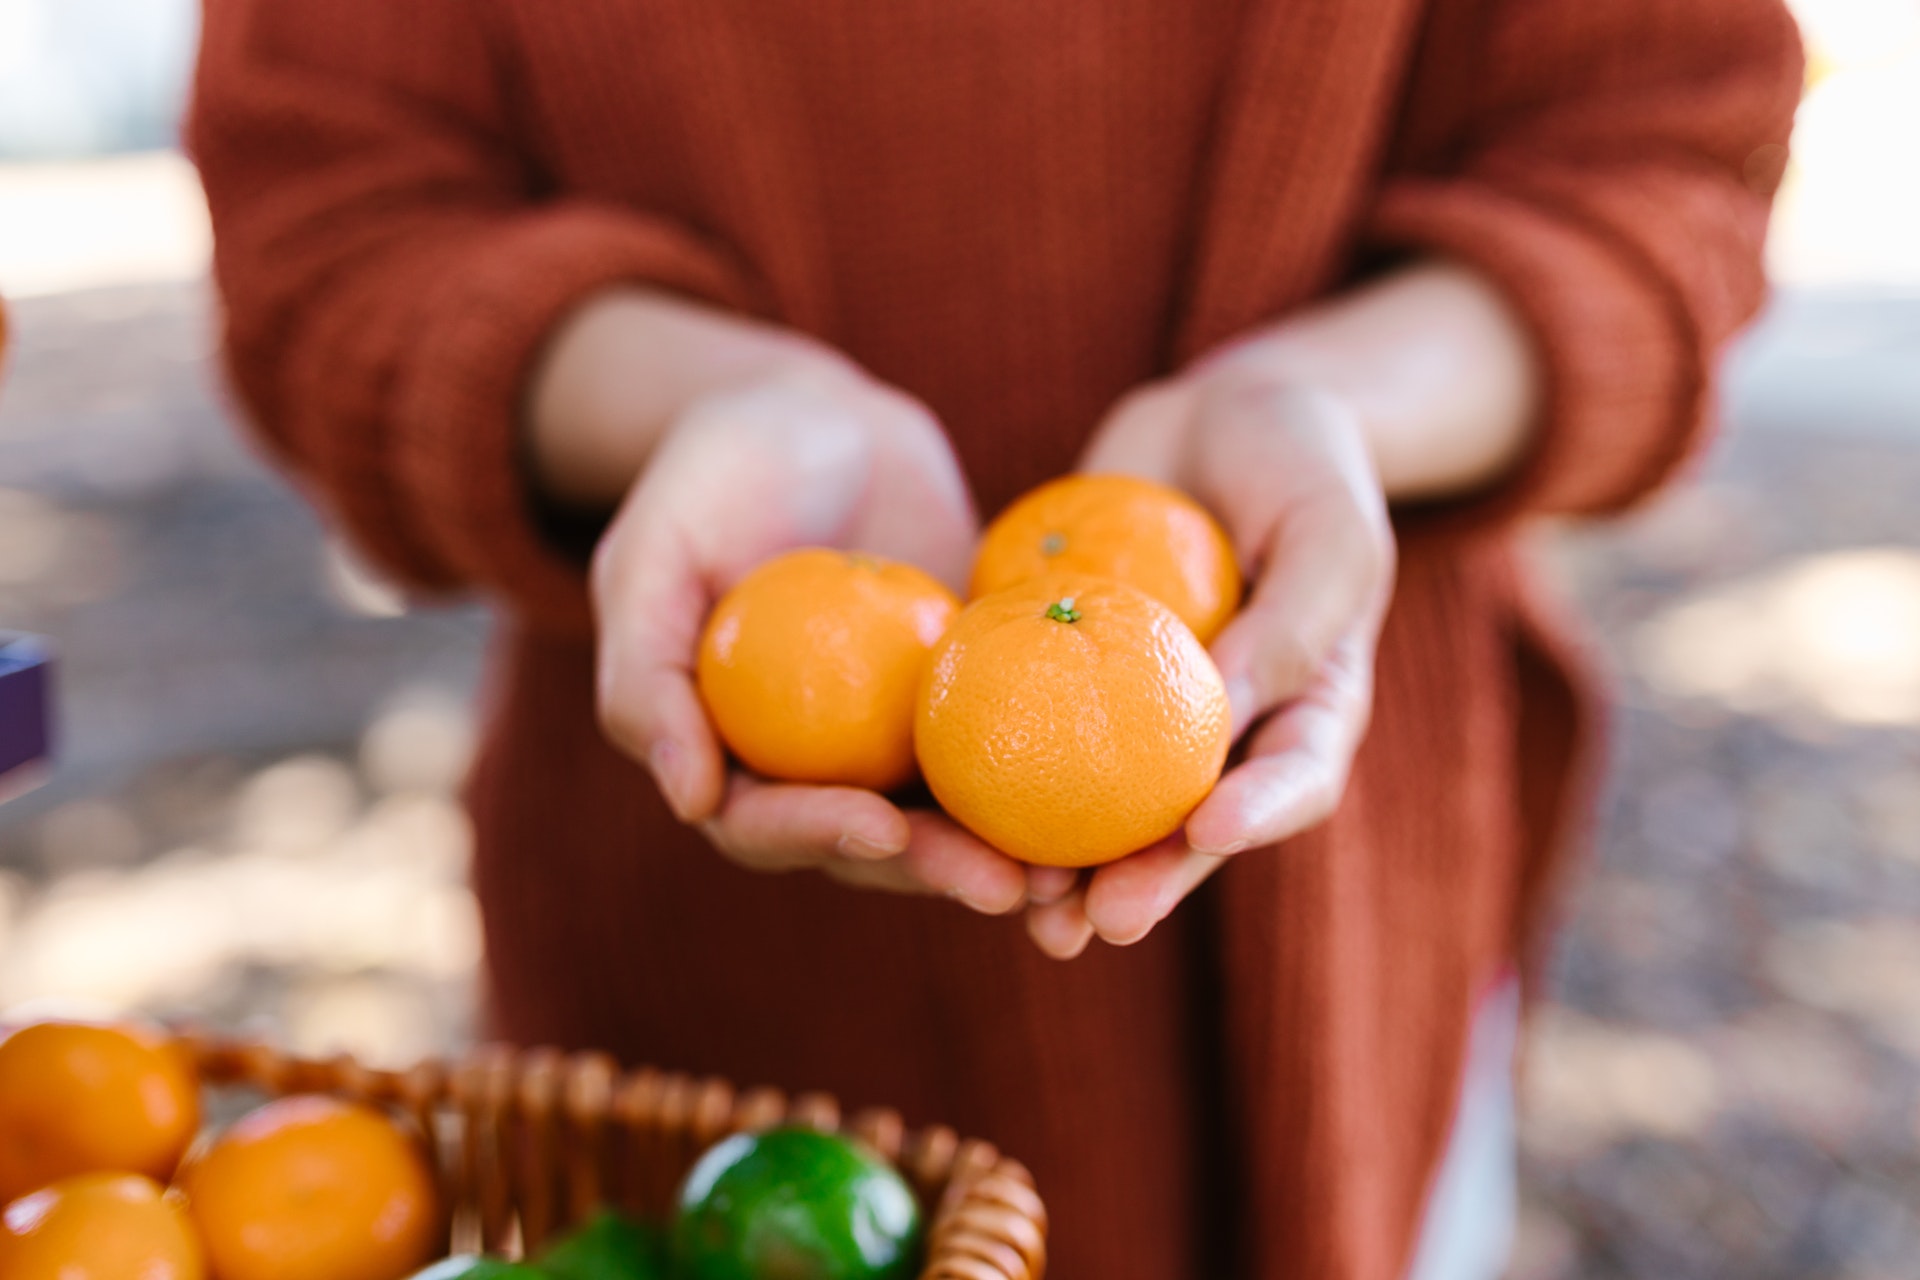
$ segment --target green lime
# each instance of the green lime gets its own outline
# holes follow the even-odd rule
[[[844,1138],[807,1129],[780,1129],[730,1137],[703,1154],[680,1188],[671,1244],[676,1280],[908,1280],[914,1274],[920,1214],[912,1191],[891,1165],[866,1148]]]
[[[415,1274],[410,1280],[544,1280],[542,1273],[528,1266],[496,1259],[463,1254],[443,1260]]]
[[[658,1280],[666,1274],[661,1258],[662,1244],[654,1230],[612,1211],[602,1211],[556,1242],[535,1260],[540,1273],[552,1280]]]

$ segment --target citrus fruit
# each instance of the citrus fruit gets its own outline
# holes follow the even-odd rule
[[[137,1174],[91,1173],[64,1179],[11,1202],[0,1216],[0,1275],[9,1280],[201,1280],[204,1274],[199,1246],[184,1215],[155,1182]]]
[[[1084,573],[1117,579],[1141,590],[1168,606],[1205,643],[1210,643],[1238,608],[1242,583],[1232,544],[1204,507],[1176,489],[1130,475],[1086,474],[1063,477],[1034,488],[1005,509],[984,532],[974,565],[968,594],[974,599],[1052,573]]]
[[[926,783],[948,813],[988,843],[1016,858],[1041,865],[1087,866],[1117,859],[1173,833],[1216,783],[1229,745],[1230,715],[1222,677],[1193,633],[1169,609],[1126,584],[1082,574],[1042,578],[984,597],[966,608],[936,649],[918,701],[914,741]]]
[[[378,1110],[328,1097],[303,1095],[273,1101],[245,1115],[208,1146],[189,1155],[179,1178],[215,1280],[399,1280],[433,1257],[438,1215],[433,1177],[417,1143]]]
[[[911,566],[863,554],[816,548],[787,553],[754,569],[722,597],[709,619],[699,649],[696,674],[700,694],[722,740],[745,765],[766,777],[807,783],[852,785],[886,791],[913,777],[912,725],[914,696],[927,655],[959,608],[959,602],[939,581]]]
[[[869,1150],[840,1136],[804,1129],[781,1129],[730,1137],[703,1154],[680,1188],[671,1239],[675,1280],[904,1280],[913,1274],[918,1247],[919,1209],[911,1190],[893,1167]]]
[[[536,1262],[540,1273],[551,1280],[657,1280],[665,1275],[659,1239],[650,1228],[611,1211],[600,1212],[572,1231],[540,1255]]]
[[[140,1173],[164,1183],[173,1173],[199,1122],[197,1086],[189,1066],[154,1033],[138,1027],[113,1027],[70,1022],[44,1022],[22,1028],[0,1041],[0,1204],[70,1175],[100,1171]]]
[[[416,1273],[408,1280],[549,1280],[548,1274],[529,1266],[493,1258],[459,1255],[442,1260]]]

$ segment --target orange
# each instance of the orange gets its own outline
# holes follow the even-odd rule
[[[199,1122],[197,1085],[188,1066],[155,1034],[145,1029],[46,1021],[20,1029],[0,1042],[0,1203],[71,1175],[102,1171],[141,1173],[162,1182],[170,1178]]]
[[[1242,583],[1233,548],[1224,531],[1205,509],[1178,490],[1130,475],[1070,475],[1042,485],[1016,500],[986,529],[972,570],[971,599],[1052,573],[1083,573],[1118,579],[1154,597],[1180,617],[1203,643],[1210,643],[1239,607]]]
[[[699,649],[696,674],[701,697],[720,736],[740,761],[763,776],[797,782],[890,789],[910,780],[914,772],[912,733],[914,699],[927,656],[961,606],[957,598],[938,581],[915,567],[864,554],[816,548],[785,554],[756,568],[724,595],[709,618]]]
[[[925,780],[948,813],[994,847],[1029,863],[1078,867],[1112,861],[1173,833],[1214,786],[1229,747],[1230,716],[1222,678],[1193,632],[1165,606],[1124,583],[1085,575],[1060,575],[1037,580],[984,597],[966,608],[937,647],[918,701],[914,740]]]
[[[190,1155],[179,1180],[215,1280],[401,1280],[435,1256],[439,1213],[433,1175],[418,1143],[378,1110],[328,1097],[304,1094],[271,1102],[242,1117],[209,1146]]]
[[[202,1280],[204,1274],[199,1246],[183,1213],[155,1182],[136,1174],[96,1173],[67,1178],[12,1202],[0,1217],[0,1275],[9,1280]]]

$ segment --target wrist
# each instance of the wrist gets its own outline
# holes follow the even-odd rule
[[[1411,266],[1249,333],[1195,362],[1193,376],[1212,381],[1240,380],[1314,388],[1340,399],[1353,411],[1387,495],[1397,500],[1419,501],[1464,496],[1496,483],[1518,465],[1537,428],[1540,374],[1530,339],[1516,314],[1494,286],[1466,267],[1429,261]]]
[[[532,488],[546,502],[584,510],[610,510],[620,501],[671,424],[702,398],[768,381],[837,379],[855,376],[858,370],[845,357],[803,334],[726,313],[674,296],[637,288],[608,289],[585,302],[558,327],[529,381],[524,414],[527,470]]]
[[[1368,428],[1365,397],[1320,374],[1306,345],[1290,342],[1285,334],[1275,332],[1251,337],[1219,350],[1195,365],[1186,377],[1194,401],[1188,420],[1198,422],[1214,416],[1238,418],[1246,408],[1256,409],[1260,419],[1274,424],[1274,429],[1322,437],[1345,436],[1366,459],[1377,487],[1385,488],[1375,439]]]

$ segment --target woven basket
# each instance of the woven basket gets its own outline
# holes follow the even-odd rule
[[[452,1064],[429,1060],[401,1073],[371,1069],[346,1056],[317,1061],[290,1057],[262,1044],[187,1033],[177,1037],[209,1086],[253,1089],[270,1096],[319,1092],[395,1107],[417,1121],[434,1152],[448,1217],[445,1240],[449,1249],[525,1253],[605,1204],[660,1221],[680,1180],[701,1152],[727,1134],[786,1123],[845,1133],[867,1142],[901,1169],[930,1210],[923,1280],[1041,1280],[1045,1267],[1046,1213],[1026,1168],[983,1141],[961,1141],[950,1128],[935,1126],[909,1132],[893,1110],[869,1110],[844,1120],[834,1098],[816,1093],[793,1097],[765,1088],[738,1091],[728,1082],[641,1069],[622,1073],[607,1055],[487,1046]]]

